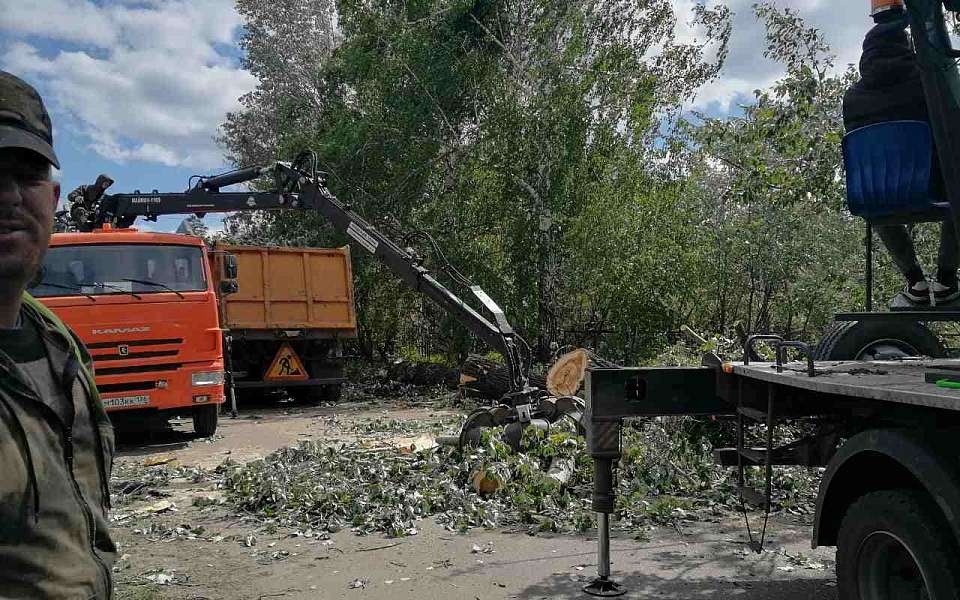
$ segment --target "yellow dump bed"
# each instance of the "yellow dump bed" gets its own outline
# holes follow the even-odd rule
[[[214,263],[224,251],[237,257],[239,292],[221,297],[221,320],[225,328],[233,330],[323,330],[334,336],[352,337],[356,335],[356,317],[354,305],[351,264],[349,247],[329,249],[274,247],[234,246],[217,244],[210,255]],[[213,268],[216,275],[221,269]]]

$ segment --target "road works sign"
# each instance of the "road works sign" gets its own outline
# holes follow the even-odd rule
[[[280,381],[299,381],[308,379],[308,374],[302,362],[294,350],[288,343],[283,343],[279,349],[264,378],[265,380]]]

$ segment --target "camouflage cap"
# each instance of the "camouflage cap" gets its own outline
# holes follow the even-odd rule
[[[23,80],[5,71],[0,71],[0,148],[22,148],[34,151],[44,157],[54,166],[59,168],[59,163],[53,149],[52,126],[50,118],[37,91]]]

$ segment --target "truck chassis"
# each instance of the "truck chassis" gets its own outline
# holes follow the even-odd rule
[[[620,430],[623,418],[675,415],[727,415],[737,420],[737,447],[716,450],[719,463],[737,467],[742,501],[769,511],[771,504],[771,472],[777,465],[825,466],[817,499],[811,546],[837,546],[837,580],[841,598],[880,600],[899,598],[957,598],[960,585],[960,463],[956,458],[960,428],[960,390],[940,387],[933,380],[960,367],[960,360],[907,359],[895,361],[814,361],[804,344],[773,340],[779,359],[775,362],[722,363],[709,356],[702,367],[592,369],[586,378],[586,413],[589,449],[595,461],[595,489],[593,507],[600,517],[598,578],[585,590],[597,596],[615,596],[625,591],[610,578],[608,520],[616,502],[612,473],[620,454]],[[773,428],[784,419],[809,421],[815,433],[779,447],[773,447]],[[744,431],[753,424],[766,425],[766,447],[746,447]],[[762,468],[765,490],[747,488],[744,473],[749,468]],[[804,362],[785,362],[785,351],[792,346],[808,353]],[[763,535],[755,540],[751,531],[751,544],[758,553],[763,547]]]

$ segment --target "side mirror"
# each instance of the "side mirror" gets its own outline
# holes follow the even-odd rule
[[[238,276],[238,265],[236,256],[232,254],[227,253],[223,255],[222,270],[222,278],[226,280],[235,280]]]
[[[225,280],[220,280],[220,294],[224,296],[236,293],[239,291],[239,287],[238,282],[234,279],[229,279]]]

